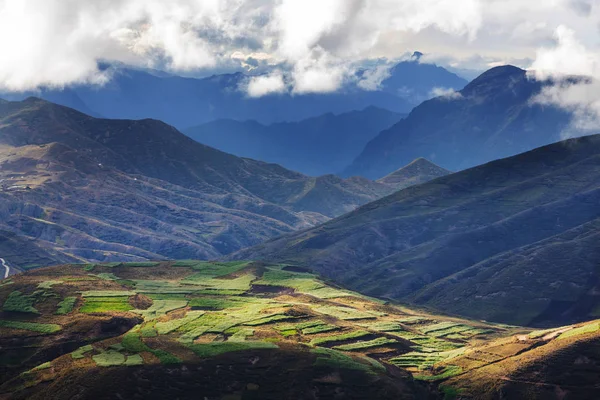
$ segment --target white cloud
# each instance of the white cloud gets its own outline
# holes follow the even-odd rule
[[[535,2],[517,0],[169,0],[0,0],[0,89],[21,90],[45,86],[62,86],[80,82],[101,83],[109,78],[96,68],[99,61],[117,62],[178,72],[187,75],[240,66],[250,70],[262,66],[289,65],[291,89],[297,93],[335,90],[354,74],[358,61],[378,57],[397,58],[408,51],[418,50],[443,57],[451,55],[458,68],[478,68],[495,63],[534,58],[537,48],[552,49],[554,30],[561,25],[571,27],[589,54],[598,54],[600,45],[597,41],[600,6],[597,0],[550,0]],[[383,67],[364,77],[359,84],[366,89],[374,89],[386,74]],[[539,54],[537,63],[561,70],[566,65],[548,52]]]
[[[430,92],[431,97],[441,97],[447,99],[455,99],[462,98],[462,93],[458,92],[451,88],[436,87],[432,89],[431,94]]]
[[[389,63],[378,65],[371,69],[366,70],[361,77],[361,79],[357,82],[357,86],[362,89],[368,91],[375,91],[380,89],[383,81],[390,77],[393,64]]]
[[[250,78],[247,88],[247,92],[250,97],[261,97],[266,95],[285,92],[287,89],[284,80],[283,76],[279,70],[269,75],[263,76],[258,76]]]
[[[539,79],[552,79],[555,83],[544,88],[534,101],[539,103],[558,106],[570,111],[574,116],[571,126],[565,131],[564,136],[572,136],[591,131],[595,133],[600,129],[600,53],[591,51],[577,39],[575,31],[564,26],[559,26],[556,31],[556,46],[541,48],[537,53],[537,57],[532,66],[530,74]]]

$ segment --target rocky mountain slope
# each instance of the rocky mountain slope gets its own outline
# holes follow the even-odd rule
[[[570,323],[597,317],[600,304],[600,276],[598,271],[600,227],[600,134],[562,142],[440,178],[430,182],[405,189],[320,226],[282,237],[234,255],[239,258],[288,262],[311,267],[363,293],[396,299],[476,318],[516,324],[541,326]]]
[[[450,174],[451,172],[423,158],[418,158],[406,166],[401,168],[378,180],[377,182],[392,186],[397,190],[424,183],[443,176]]]
[[[436,315],[411,308],[377,301],[327,283],[304,268],[248,262],[214,263],[191,261],[66,265],[35,270],[0,282],[0,345],[3,350],[0,360],[0,396],[7,399],[75,398],[82,399],[139,398],[158,399],[164,397],[222,399],[329,399],[333,398],[422,399],[460,398],[562,399],[574,396],[579,399],[592,399],[600,393],[597,384],[599,321],[541,331]],[[534,373],[543,364],[544,373]]]
[[[457,171],[497,159],[513,155],[560,140],[561,134],[570,121],[572,115],[561,109],[536,103],[532,100],[541,90],[545,83],[529,78],[524,70],[511,66],[495,67],[484,73],[460,91],[426,101],[417,107],[405,118],[389,129],[382,132],[367,145],[362,153],[344,172],[344,176],[360,175],[373,179],[378,179],[419,157],[424,157],[447,169]]]
[[[153,120],[136,121],[96,119],[71,109],[33,98],[20,102],[2,102],[0,106],[0,228],[34,239],[38,245],[59,255],[54,261],[83,260],[128,260],[172,258],[214,258],[292,230],[310,226],[349,211],[360,205],[391,192],[390,187],[361,178],[343,180],[334,176],[310,177],[287,170],[277,165],[236,157],[197,143],[166,124]]]
[[[199,142],[235,155],[279,164],[289,169],[314,176],[338,173],[353,161],[360,153],[366,144],[380,132],[398,122],[404,115],[373,107],[362,110],[336,115],[331,113],[297,122],[288,122],[266,125],[253,121],[217,120],[182,131],[187,135]]]

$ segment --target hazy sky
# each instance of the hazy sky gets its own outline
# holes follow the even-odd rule
[[[277,66],[270,75],[254,79],[249,83],[248,92],[256,96],[279,91],[309,92],[332,91],[340,87],[365,59],[381,57],[393,59],[415,50],[425,52],[428,60],[459,68],[484,69],[499,64],[512,63],[525,68],[532,67],[545,74],[578,73],[600,76],[600,0],[193,0],[0,0],[0,90],[19,90],[36,88],[41,85],[60,86],[82,82],[101,83],[110,77],[97,69],[97,61],[121,62],[133,65],[163,69],[177,73],[205,75],[211,72],[268,65]],[[375,88],[386,71],[384,65],[367,77],[369,81],[361,82],[365,88]]]

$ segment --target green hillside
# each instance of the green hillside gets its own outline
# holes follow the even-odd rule
[[[4,280],[0,286],[1,319],[0,344],[2,348],[0,393],[11,399],[69,398],[76,395],[83,399],[125,397],[159,398],[164,395],[183,396],[200,393],[210,399],[248,399],[302,398],[302,392],[309,390],[318,398],[328,399],[335,393],[345,393],[351,398],[439,398],[438,384],[451,377],[458,377],[471,369],[462,360],[483,345],[497,342],[507,356],[516,355],[514,341],[521,343],[519,354],[544,346],[567,335],[566,330],[553,336],[533,334],[527,329],[447,317],[382,302],[328,284],[307,270],[288,266],[246,262],[210,263],[199,261],[179,261],[120,264],[76,264],[39,269]],[[573,336],[594,334],[595,329],[579,328]]]

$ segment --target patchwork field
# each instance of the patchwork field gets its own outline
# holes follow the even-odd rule
[[[3,353],[0,357],[1,379],[0,394],[8,398],[45,398],[51,393],[70,396],[83,387],[91,398],[98,398],[98,377],[124,381],[139,373],[150,379],[162,367],[178,375],[184,390],[199,390],[208,398],[282,398],[293,395],[289,392],[273,392],[267,381],[298,370],[298,380],[320,393],[316,398],[325,398],[337,390],[370,393],[376,380],[380,398],[403,398],[474,397],[482,381],[497,389],[528,365],[540,361],[545,348],[550,353],[598,336],[599,322],[542,331],[441,316],[368,298],[325,282],[307,270],[289,266],[246,262],[214,263],[188,260],[158,263],[68,265],[37,270],[0,282],[0,343]],[[206,383],[188,381],[185,371],[201,368]],[[517,358],[521,361],[520,368],[498,367]],[[128,398],[136,395],[125,385],[121,397]],[[236,375],[219,372],[224,364]],[[151,385],[153,396],[160,396],[160,390]],[[137,393],[149,398],[149,392]]]

